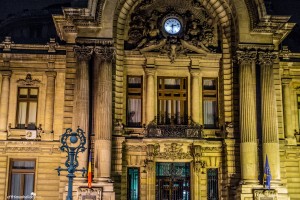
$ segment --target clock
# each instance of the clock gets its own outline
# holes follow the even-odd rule
[[[180,19],[174,18],[169,18],[165,20],[163,25],[165,32],[172,35],[176,35],[176,34],[180,33],[181,29],[182,29],[182,25],[180,21],[178,20]]]

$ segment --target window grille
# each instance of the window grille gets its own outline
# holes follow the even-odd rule
[[[207,170],[207,200],[216,200],[220,199],[218,197],[218,169],[217,169],[212,168]]]

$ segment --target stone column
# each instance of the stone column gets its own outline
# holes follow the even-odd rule
[[[94,72],[96,71],[98,73],[93,76],[97,80],[92,83],[96,84],[93,89],[94,96],[93,109],[94,114],[93,129],[95,136],[95,173],[96,178],[109,178],[111,175],[111,154],[112,132],[112,72],[112,64],[114,57],[114,48],[112,47],[102,46],[104,47],[96,47],[94,51],[95,51]]]
[[[0,140],[6,140],[7,138],[7,126],[8,114],[9,102],[10,84],[11,71],[0,71],[0,72],[2,75],[2,85],[1,89],[0,106]]]
[[[275,53],[269,52],[260,52],[259,57],[261,77],[261,109],[262,131],[263,153],[263,159],[265,165],[265,159],[267,154],[269,163],[272,176],[272,181],[275,182],[280,180],[280,163],[278,131],[277,115],[276,102],[275,90],[274,85],[273,61],[276,57]]]
[[[83,47],[75,46],[74,50],[77,59],[76,74],[75,85],[74,96],[75,102],[74,100],[73,115],[73,127],[77,129],[78,125],[84,132],[87,139],[86,146],[87,149],[89,142],[89,104],[89,94],[90,96],[89,87],[89,61],[93,52],[92,48],[88,47]],[[83,167],[87,168],[88,156],[88,151],[83,152],[79,154],[79,159],[78,157],[79,165],[78,169],[81,169]]]
[[[256,103],[255,94],[256,92],[254,79],[255,73],[253,72],[255,63],[256,55],[257,55],[256,51],[238,51],[239,71],[240,97],[240,124],[241,142],[240,146],[241,170],[241,177],[242,181],[246,184],[258,184],[258,173],[257,136],[256,108]]]
[[[199,77],[200,73],[199,70],[192,69],[190,70],[191,76],[191,86],[192,84],[191,92],[191,96],[192,100],[191,109],[192,113],[191,111],[193,121],[197,123],[200,123],[200,92]]]
[[[283,78],[282,81],[283,102],[284,120],[284,129],[285,137],[294,139],[294,133],[293,122],[291,119],[292,114],[291,107],[291,94],[290,83],[292,79],[290,78]]]
[[[45,118],[45,122],[44,131],[47,133],[53,133],[53,126],[54,112],[55,86],[55,82],[56,72],[52,71],[48,71],[46,72],[47,78],[47,84],[46,95],[46,99]]]
[[[146,78],[147,82],[146,89],[146,125],[153,121],[155,117],[155,84],[155,72],[156,72],[154,68],[145,68]]]

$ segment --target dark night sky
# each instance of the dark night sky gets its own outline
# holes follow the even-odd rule
[[[297,23],[293,31],[283,43],[284,45],[288,45],[292,51],[300,52],[300,0],[265,0],[267,10],[268,14],[275,15],[290,15],[291,17],[290,22],[294,22]],[[18,14],[27,9],[28,10],[41,9],[45,8],[49,6],[61,4],[66,7],[86,7],[88,0],[0,0],[0,22],[8,16],[13,14]]]

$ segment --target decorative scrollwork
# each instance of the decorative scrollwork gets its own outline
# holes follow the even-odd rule
[[[83,152],[86,150],[85,146],[86,142],[86,138],[82,129],[78,128],[76,132],[72,132],[72,130],[71,128],[67,128],[65,133],[61,136],[61,140],[62,146],[60,147],[61,151],[67,152],[68,153],[68,157],[65,163],[66,167],[70,167],[71,157],[70,151],[73,151],[75,156],[74,157],[73,168],[75,169],[79,164],[77,158],[77,156],[79,152]],[[79,138],[79,143],[78,141]],[[73,145],[74,143],[74,147]]]
[[[95,47],[94,50],[96,56],[102,60],[109,61],[113,61],[113,60],[115,57],[115,51],[114,47],[103,46],[101,47]]]
[[[254,51],[246,49],[246,50],[237,51],[236,56],[236,58],[239,64],[246,63],[251,63],[256,61],[257,57],[257,51]]]
[[[84,46],[75,46],[74,49],[74,51],[78,60],[84,60],[86,61],[90,59],[92,55],[93,51],[94,50],[90,47]]]
[[[258,59],[259,64],[272,65],[274,61],[277,57],[277,54],[271,51],[267,51],[263,52],[259,52],[259,61]]]
[[[21,79],[17,80],[17,83],[21,85],[27,86],[31,86],[40,84],[41,82],[40,80],[36,79],[32,79],[31,74],[27,74],[25,79]]]
[[[203,134],[203,125],[194,122],[191,118],[185,117],[179,118],[177,119],[172,119],[172,117],[158,116],[151,122],[145,127],[146,137],[153,138],[151,137],[170,138],[202,138]],[[176,123],[171,123],[174,120],[177,122],[181,122],[177,125]],[[171,122],[169,123],[165,123],[167,122]]]
[[[191,159],[192,157],[190,153],[188,152],[183,152],[183,147],[182,149],[183,144],[173,143],[169,144],[165,144],[164,152],[158,152],[156,156],[156,158],[168,159],[172,160],[179,159]]]

